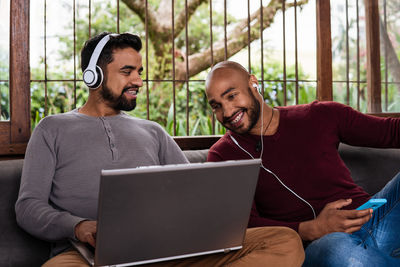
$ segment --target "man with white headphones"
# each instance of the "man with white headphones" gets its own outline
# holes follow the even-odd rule
[[[206,94],[210,105],[218,121],[229,130],[209,151],[208,161],[217,161],[262,158],[262,164],[250,219],[249,227],[270,226],[285,226],[296,230],[308,246],[304,266],[400,266],[400,207],[399,203],[400,173],[388,185],[372,198],[387,198],[387,204],[372,213],[372,209],[354,210],[359,206],[371,198],[363,189],[355,184],[339,155],[337,149],[340,142],[359,146],[382,147],[400,147],[400,119],[375,117],[360,113],[347,106],[333,102],[318,102],[302,105],[270,108],[259,91],[258,80],[239,64],[231,61],[224,61],[214,65],[206,79]]]
[[[43,266],[88,266],[87,262],[72,248],[69,239],[75,239],[95,246],[97,209],[100,174],[102,169],[129,168],[140,166],[188,163],[183,153],[171,137],[157,123],[132,117],[123,112],[135,109],[138,91],[143,84],[141,76],[143,70],[140,52],[142,45],[140,37],[128,33],[118,34],[102,33],[87,41],[81,53],[81,65],[83,72],[83,80],[90,89],[88,100],[83,106],[69,112],[45,117],[37,126],[33,132],[26,151],[19,195],[16,205],[17,221],[21,227],[31,234],[54,244],[50,258]],[[228,264],[234,266],[275,266],[275,262],[287,266],[300,266],[304,259],[304,253],[300,239],[294,230],[278,227],[263,227],[247,231],[242,250],[233,252],[166,262],[158,265],[166,266],[178,264],[196,266],[220,266]]]

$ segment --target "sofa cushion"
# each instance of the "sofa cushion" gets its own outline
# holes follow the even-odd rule
[[[39,266],[45,262],[48,259],[50,251],[50,244],[46,242],[37,239],[28,234],[17,225],[14,207],[18,194],[20,182],[23,160],[7,160],[5,161],[0,161],[0,204],[0,265],[13,267],[22,266]]]
[[[382,189],[388,181],[390,181],[400,170],[400,149],[382,149],[362,147],[351,146],[344,144],[340,144],[339,151],[341,157],[350,171],[354,181],[359,185],[367,192],[371,195],[373,195]]]
[[[185,155],[191,164],[192,163],[204,162],[207,160],[208,150],[209,149],[205,149],[201,150],[185,150],[183,151]]]

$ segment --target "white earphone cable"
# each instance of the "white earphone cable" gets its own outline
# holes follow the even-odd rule
[[[281,180],[275,173],[268,169],[261,163],[261,168],[272,175],[278,180],[280,184],[302,201],[310,207],[312,211],[314,219],[316,218],[316,214],[314,209],[311,204],[304,199],[287,186],[281,181]],[[236,139],[230,134],[229,135],[230,137],[233,142],[243,151],[247,154],[253,159],[254,159],[254,157],[238,143]]]
[[[268,169],[261,162],[261,168],[272,175],[277,179],[280,184],[299,199],[311,208],[313,215],[314,219],[316,218],[316,214],[314,209],[311,204],[304,199],[291,189],[282,182],[281,180],[275,173]],[[263,140],[263,114],[264,102],[263,100],[261,111],[261,127],[260,134],[261,148],[260,159],[262,160],[263,153],[264,149]],[[254,159],[254,157],[238,143],[238,142],[229,132],[229,135],[232,141],[243,151],[250,156],[250,158]],[[257,88],[256,84],[253,85]],[[260,94],[262,97],[261,93]]]

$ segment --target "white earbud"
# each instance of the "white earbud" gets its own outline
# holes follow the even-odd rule
[[[257,88],[257,91],[261,94],[262,94],[261,89],[256,83],[253,83],[252,85],[256,90]]]

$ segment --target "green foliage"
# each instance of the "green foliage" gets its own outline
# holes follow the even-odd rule
[[[38,82],[31,82],[31,121],[32,129],[36,126],[40,119],[48,115],[67,112],[75,108],[83,105],[87,99],[88,93],[86,88],[82,82],[48,82],[46,87],[44,83]],[[64,75],[73,75],[72,71],[65,73],[61,73],[57,71],[51,71],[47,74],[50,75],[56,80],[61,80]],[[31,74],[33,79],[41,75],[42,70],[33,68]],[[47,98],[45,93],[47,90]],[[73,89],[75,85],[76,90]]]
[[[398,87],[394,84],[389,84],[388,87],[388,95],[387,100],[388,98],[387,109],[386,109],[386,106],[385,109],[387,112],[394,112],[392,113],[399,112],[400,110],[400,95]],[[384,90],[382,90],[382,97],[384,105],[386,105],[386,98]]]
[[[266,103],[271,106],[284,106],[285,104],[284,98],[285,94],[285,86],[283,72],[283,66],[278,62],[269,62],[264,68],[264,98]],[[286,105],[296,105],[296,89],[295,76],[296,78],[295,66],[288,66],[286,70]],[[305,82],[298,82],[298,104],[302,104],[309,103],[316,99],[316,88],[315,83]],[[257,78],[261,78],[261,68],[257,67],[253,67],[252,72]],[[308,76],[304,72],[300,66],[298,69],[298,76],[307,79]],[[271,80],[279,80],[277,82]]]
[[[9,83],[7,82],[0,82],[0,121],[5,120],[9,120],[10,116],[9,105]],[[9,72],[8,59],[7,55],[3,50],[1,46],[0,49],[0,80],[8,80],[9,78]]]
[[[187,113],[188,111],[189,125],[189,135],[200,135],[225,134],[225,128],[215,121],[214,128],[214,133],[213,131],[212,114],[211,109],[208,105],[203,82],[197,83],[190,83],[189,94],[189,100],[186,104],[187,94],[186,89],[182,89],[177,93],[176,104],[176,135],[187,135],[186,129],[187,119]],[[173,105],[171,105],[168,112],[166,128],[167,132],[172,135],[174,134],[173,127],[174,123],[173,114]]]
[[[7,82],[1,82],[0,85],[0,121],[7,120],[9,120],[10,116],[9,107],[9,83]]]

